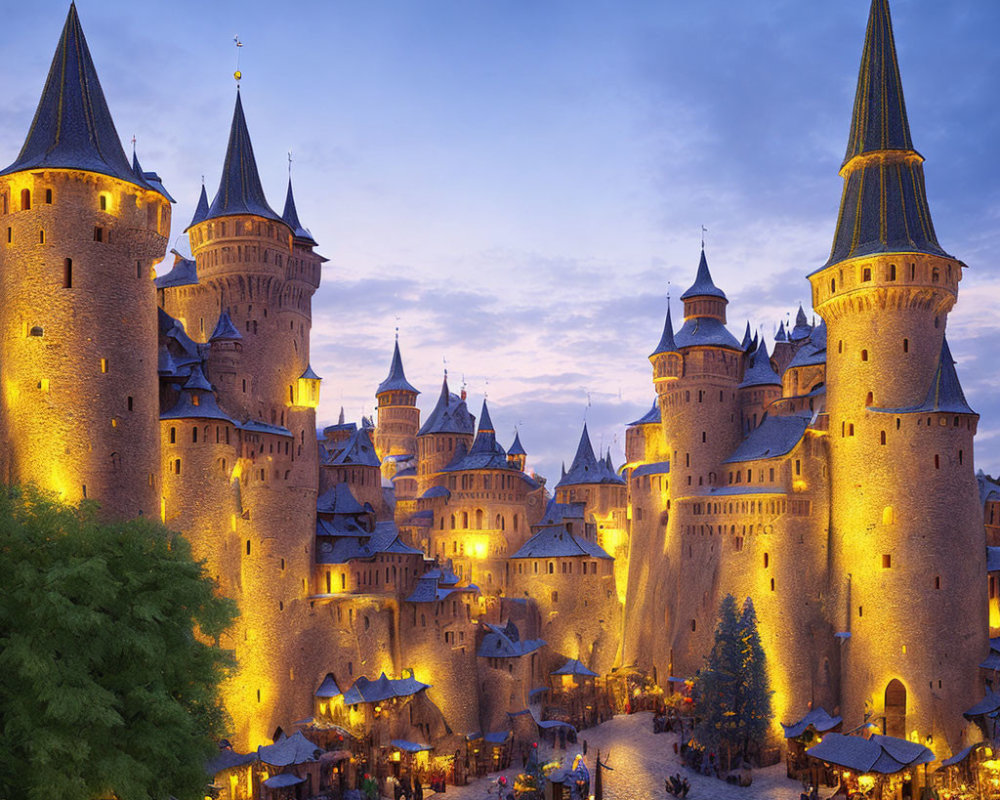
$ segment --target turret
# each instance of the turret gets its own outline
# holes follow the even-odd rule
[[[422,495],[434,482],[435,477],[453,460],[459,447],[463,447],[467,450],[472,444],[475,431],[475,418],[468,410],[464,397],[450,393],[446,375],[437,403],[417,434],[417,464],[418,495]]]
[[[755,353],[748,357],[748,363],[743,378],[738,387],[741,413],[741,422],[744,435],[755,429],[761,422],[771,403],[782,396],[782,382],[772,365],[765,342],[761,342]]]
[[[832,503],[831,538],[832,589],[839,628],[850,635],[842,650],[844,725],[858,725],[866,708],[886,717],[888,733],[922,740],[931,736],[957,750],[963,722],[959,713],[975,702],[975,677],[986,620],[986,596],[966,588],[981,584],[985,572],[982,523],[971,453],[976,417],[964,402],[944,336],[948,312],[955,303],[963,264],[945,252],[937,240],[924,188],[923,157],[914,149],[907,119],[887,0],[872,0],[846,156],[840,172],[844,180],[842,204],[829,261],[810,276],[814,306],[827,325],[827,385]]]
[[[527,454],[519,438],[519,432],[516,431],[514,440],[510,448],[507,452],[508,463],[519,471],[524,471],[526,463],[526,458]]]
[[[4,369],[3,430],[7,482],[34,483],[71,502],[95,498],[108,515],[123,517],[158,514],[160,489],[160,457],[156,330],[157,316],[152,267],[162,259],[170,229],[170,198],[155,175],[134,170],[122,149],[75,7],[71,5],[31,127],[17,159],[0,173],[0,218],[5,229],[0,247],[0,361]]]
[[[390,479],[395,472],[398,462],[412,459],[417,453],[416,437],[419,429],[419,411],[415,405],[419,391],[408,382],[405,376],[397,337],[388,376],[376,390],[378,424],[375,433],[375,446],[382,463],[383,475]]]
[[[742,368],[743,348],[725,327],[727,297],[712,280],[704,250],[702,249],[695,282],[683,295],[685,323],[676,334],[672,331],[669,307],[663,334],[657,348],[650,357],[666,440],[671,452],[671,484],[674,496],[700,492],[699,487],[718,485],[718,465],[734,449],[740,438],[740,426],[736,390]]]

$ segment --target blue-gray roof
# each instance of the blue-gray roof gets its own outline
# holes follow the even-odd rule
[[[212,419],[235,424],[233,419],[219,408],[215,396],[212,392],[186,389],[181,391],[177,401],[173,407],[160,415],[160,420],[183,419]],[[196,406],[193,395],[198,395],[198,401]]]
[[[780,457],[790,452],[802,438],[811,420],[806,416],[776,416],[766,415],[761,424],[749,434],[723,463],[734,463]]]
[[[281,222],[285,222],[268,204],[261,184],[244,114],[240,93],[238,88],[228,145],[218,192],[212,202],[205,220],[227,216],[252,214]]]
[[[677,348],[700,346],[728,347],[739,351],[743,351],[739,343],[722,322],[713,317],[694,317],[686,320],[681,328],[674,336]]]
[[[211,392],[213,388],[211,384],[205,376],[200,364],[193,365],[188,379],[185,383],[182,388],[189,390],[198,390],[202,392]]]
[[[806,750],[807,756],[861,773],[893,774],[936,760],[933,752],[921,744],[894,737],[874,735],[867,739],[860,737],[831,732],[826,734],[820,743]]]
[[[677,345],[674,337],[670,306],[668,298],[668,306],[663,331],[659,342],[656,348],[650,356],[650,358],[656,355],[666,353],[677,352]]]
[[[134,172],[123,149],[105,98],[79,19],[75,4],[71,4],[32,123],[20,152],[14,162],[0,172],[4,174],[41,169],[78,169],[111,176],[146,189],[152,188],[142,175]]]
[[[174,250],[175,260],[170,271],[166,274],[157,276],[154,280],[154,284],[157,289],[180,286],[195,285],[199,283],[195,260],[186,259]]]
[[[342,693],[336,683],[332,673],[328,673],[319,687],[314,694],[314,696],[323,698],[336,697]]]
[[[925,253],[947,257],[937,240],[925,191],[922,159],[914,150],[908,122],[887,0],[873,0],[859,74],[849,138],[844,164],[845,183],[838,222],[830,257],[823,268],[851,258],[877,253]],[[851,165],[856,157],[875,153],[909,154],[913,157],[885,162],[880,159],[871,159]]]
[[[651,409],[644,415],[640,418],[628,424],[628,427],[649,424],[659,424],[662,420],[660,408],[657,400],[654,400]]]
[[[979,488],[980,502],[985,505],[988,500],[1000,500],[1000,485],[994,481],[981,469],[977,471],[976,476]]]
[[[748,319],[743,338],[741,342],[741,346],[744,351],[750,348],[754,340],[749,320]]]
[[[550,674],[555,675],[578,675],[586,677],[598,677],[597,673],[591,670],[584,665],[578,659],[570,659],[561,667]]]
[[[787,368],[792,368],[824,364],[826,360],[827,333],[825,323],[822,323],[812,330],[808,341],[803,343],[796,352]]]
[[[519,432],[515,431],[515,438],[509,450],[507,451],[508,455],[513,455],[518,456],[527,454],[519,438]]]
[[[788,339],[785,329],[784,323],[783,321],[779,323],[779,327],[775,335],[775,342],[786,342]]]
[[[702,248],[695,282],[681,296],[681,300],[686,300],[694,297],[709,296],[726,299],[725,293],[714,284],[708,266],[704,248]]]
[[[317,498],[317,511],[322,514],[354,515],[366,513],[366,509],[355,498],[347,483],[337,483]]]
[[[325,464],[338,465],[354,465],[376,467],[382,466],[372,442],[368,429],[362,428],[355,431],[329,459],[324,461]]]
[[[285,203],[282,218],[291,229],[295,238],[301,240],[305,243],[314,246],[317,244],[310,231],[303,226],[300,222],[298,216],[293,194],[291,179],[289,176]]]
[[[452,462],[445,467],[445,471],[462,471],[478,469],[505,470],[512,470],[516,469],[507,459],[507,455],[502,446],[497,442],[492,422],[490,418],[486,401],[483,401],[479,430],[471,447],[465,455],[460,455],[464,443],[460,443]]]
[[[133,172],[147,185],[161,194],[173,204],[175,201],[165,188],[159,175],[154,172],[144,171],[139,163],[133,141],[133,155],[132,164]]]
[[[254,420],[247,420],[237,425],[242,430],[253,433],[263,433],[294,438],[290,430],[282,426],[270,424],[262,421]]]
[[[540,639],[530,640],[521,640],[517,627],[512,621],[508,621],[505,625],[501,626],[483,623],[488,631],[483,638],[477,653],[478,657],[507,658],[514,658],[526,655],[545,646],[546,642]]]
[[[362,676],[357,679],[352,687],[344,693],[344,705],[353,705],[363,703],[377,703],[394,698],[411,696],[431,686],[421,682],[412,677],[396,679],[389,679],[384,672],[374,681]]]
[[[996,546],[987,546],[987,572],[995,572],[1000,571],[1000,547]]]
[[[235,326],[227,309],[222,311],[213,332],[210,337],[210,341],[221,340],[239,340],[243,338],[242,335]]]
[[[664,461],[641,465],[633,470],[632,476],[637,478],[648,475],[661,474],[666,474],[670,472],[670,461]]]
[[[768,385],[781,386],[781,381],[771,364],[765,343],[762,342],[756,352],[749,356],[750,364],[745,371],[743,379],[738,388],[747,388]]]
[[[612,560],[611,556],[598,545],[570,533],[562,524],[543,526],[509,558],[515,559],[583,557]]]
[[[538,524],[545,525],[562,523],[567,519],[583,519],[585,514],[586,502],[581,502],[561,503],[556,501],[554,497],[549,500],[542,518]]]
[[[476,585],[472,584],[461,586],[443,583],[441,577],[426,572],[418,581],[416,586],[410,596],[406,598],[406,602],[417,603],[428,603],[437,602],[445,599],[454,593],[478,593],[479,589]]]
[[[803,308],[800,303],[797,312],[795,325],[791,332],[790,337],[790,341],[798,341],[802,339],[808,338],[812,330]]]
[[[923,403],[910,407],[894,409],[871,408],[871,410],[887,413],[929,413],[976,414],[967,403],[955,369],[955,363],[945,337],[944,336],[938,365]]]
[[[311,364],[307,364],[307,366],[303,373],[299,377],[299,379],[312,380],[322,380],[314,371],[311,366]]]
[[[450,498],[451,494],[450,490],[443,486],[433,486],[429,488],[421,495],[420,499],[430,499],[440,497]]]
[[[821,707],[811,710],[797,722],[787,725],[782,723],[785,739],[794,738],[802,735],[811,726],[816,732],[823,733],[832,729],[841,724],[843,718],[839,716],[834,717],[827,713],[825,709]]]
[[[300,731],[296,731],[293,735],[283,738],[271,745],[263,745],[258,747],[257,756],[261,762],[274,766],[288,766],[310,762],[317,760],[322,750],[307,739]]]
[[[192,219],[188,227],[191,227],[202,221],[207,217],[209,210],[209,204],[206,189],[204,183],[202,183],[199,199]]]
[[[397,338],[394,347],[394,351],[388,376],[378,387],[376,391],[376,397],[384,392],[395,391],[401,391],[419,394],[419,391],[408,382],[405,376],[401,358],[400,351]]]
[[[570,468],[556,485],[557,487],[569,485],[614,483],[625,484],[624,480],[618,475],[605,459],[597,459],[593,450],[586,423],[585,422],[577,451]]]
[[[208,775],[215,775],[227,769],[246,765],[257,761],[257,753],[240,754],[230,749],[224,749],[206,764],[205,770]]]
[[[985,696],[968,710],[962,713],[967,718],[989,714],[1000,710],[1000,693],[994,691],[987,687],[985,691]]]
[[[473,435],[475,431],[475,419],[468,411],[465,401],[457,395],[450,394],[446,376],[437,403],[417,435],[444,433]]]

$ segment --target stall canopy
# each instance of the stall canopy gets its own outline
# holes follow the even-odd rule
[[[261,762],[274,766],[287,766],[316,761],[322,750],[305,737],[301,732],[296,732],[292,736],[283,738],[271,745],[257,747],[257,756]]]
[[[555,675],[576,675],[586,677],[597,677],[597,673],[591,670],[584,665],[577,659],[570,659],[561,667],[550,674]]]
[[[785,739],[796,738],[802,735],[810,726],[820,733],[831,730],[842,723],[841,716],[832,717],[821,707],[810,711],[797,722],[787,725],[782,723]]]
[[[970,719],[975,717],[993,713],[1000,709],[1000,693],[995,692],[988,688],[984,698],[978,702],[971,708],[962,714],[965,718]]]
[[[970,745],[951,757],[941,762],[939,769],[954,766],[959,764],[966,760],[972,751],[978,747],[983,743],[977,743],[979,744]]]
[[[492,732],[488,733],[484,736],[484,740],[488,743],[496,745],[501,745],[505,743],[511,734],[511,731],[499,731],[497,732]]]
[[[299,777],[290,773],[283,773],[267,779],[262,784],[268,788],[280,788],[293,786],[305,782],[305,778]]]
[[[393,739],[391,742],[392,746],[402,751],[410,753],[414,753],[433,750],[433,749],[430,745],[399,739]]]
[[[914,766],[931,762],[935,759],[933,752],[923,745],[894,737],[874,735],[868,739],[836,733],[829,733],[817,744],[806,751],[807,756],[860,773],[894,774]]]

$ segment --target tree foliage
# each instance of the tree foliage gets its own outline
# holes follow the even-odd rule
[[[217,687],[232,665],[231,654],[218,647],[218,638],[236,616],[232,602],[216,596],[200,565],[192,561],[188,541],[151,521],[101,523],[93,505],[64,506],[31,490],[2,488],[0,496],[0,798],[83,800],[114,797],[123,800],[202,797],[206,779],[204,767],[227,723]]]
[[[751,599],[747,598],[740,614],[733,595],[727,595],[721,603],[714,642],[705,667],[699,673],[694,690],[698,720],[694,736],[701,745],[731,759],[735,757],[745,757],[766,735],[772,719],[771,699],[765,655],[758,632],[756,616]]]

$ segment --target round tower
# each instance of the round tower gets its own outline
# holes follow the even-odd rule
[[[473,442],[475,431],[475,418],[467,409],[463,389],[462,396],[450,393],[446,375],[437,404],[417,434],[417,496],[421,495],[435,483],[435,479],[449,463],[469,450]]]
[[[985,573],[982,519],[972,461],[972,439],[978,418],[965,402],[944,337],[947,315],[955,302],[963,265],[943,250],[936,239],[924,189],[922,162],[911,141],[886,0],[873,0],[863,55],[847,154],[842,169],[844,195],[830,260],[810,276],[814,306],[827,324],[827,384],[832,504],[831,581],[838,629],[843,632],[842,677],[845,726],[860,724],[864,712],[884,718],[887,733],[923,741],[944,734],[953,751],[961,747],[962,712],[975,701],[976,667],[983,654],[987,625],[985,593],[968,589],[981,585]]]
[[[98,501],[105,512],[118,517],[158,514],[160,457],[155,292],[152,280],[154,265],[162,259],[170,227],[170,201],[157,177],[128,163],[110,115],[76,11],[72,4],[29,134],[15,162],[0,173],[0,211],[3,231],[0,246],[0,360],[4,371],[3,402],[5,434],[9,462],[6,482],[35,484],[73,503],[87,497]]]
[[[761,342],[758,348],[747,358],[748,362],[743,378],[738,387],[741,413],[741,425],[743,432],[747,434],[759,426],[772,403],[782,397],[782,383],[772,364],[765,342]]]
[[[395,472],[399,459],[390,456],[414,457],[417,451],[416,439],[419,428],[419,411],[416,406],[416,399],[419,391],[407,381],[404,372],[397,338],[388,376],[376,389],[377,409],[377,426],[375,430],[375,449],[382,462],[383,477],[391,478]]]

